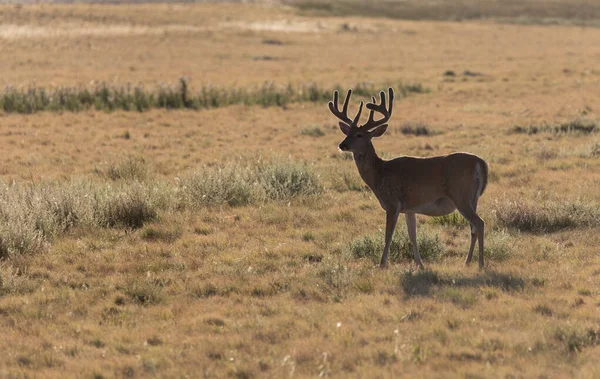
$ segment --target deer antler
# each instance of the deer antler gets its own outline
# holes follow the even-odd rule
[[[358,112],[353,120],[349,118],[347,114],[349,101],[352,93],[352,89],[349,89],[345,98],[342,111],[339,110],[338,103],[338,90],[334,91],[333,97],[333,101],[328,103],[331,113],[335,115],[336,117],[349,126],[356,126],[360,118],[363,106],[363,102],[361,101]]]
[[[367,104],[366,106],[370,111],[369,117],[367,122],[360,127],[365,129],[371,131],[376,128],[380,127],[388,122],[392,114],[394,95],[393,88],[388,88],[389,96],[389,107],[386,107],[386,96],[384,91],[380,92],[381,103],[379,104],[376,103],[376,98],[372,96],[372,102]],[[376,111],[380,113],[385,117],[379,120],[374,121],[374,112]]]

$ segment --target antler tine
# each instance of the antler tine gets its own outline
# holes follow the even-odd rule
[[[349,125],[353,124],[352,123],[352,119],[348,118],[347,111],[348,105],[351,93],[351,90],[349,90],[346,96],[343,107],[343,111],[339,111],[338,102],[339,95],[337,89],[333,95],[333,103],[331,100],[328,104],[330,110],[332,114],[333,114],[339,119],[343,122]]]
[[[369,103],[365,106],[371,111],[367,122],[360,127],[365,129],[371,130],[385,124],[390,119],[392,112],[393,103],[394,95],[393,90],[390,86],[389,90],[389,107],[386,107],[386,95],[384,91],[381,91],[380,94],[381,102],[377,105],[375,97],[372,97],[373,101],[372,103]],[[383,115],[382,119],[375,121],[374,118],[374,114],[375,110]]]
[[[380,94],[381,101],[380,108],[381,106],[384,110],[386,107],[386,96],[384,91],[381,91]]]
[[[369,117],[367,123],[368,124],[373,122],[374,120],[374,110],[372,109],[370,109]],[[375,96],[372,96],[372,103],[374,104],[376,103],[376,99]],[[367,106],[368,108],[368,105]]]
[[[355,117],[352,124],[357,125],[360,118],[364,102],[362,100],[360,103],[358,112]]]
[[[350,98],[352,94],[352,89],[348,89],[345,100],[344,99],[343,109],[342,111],[344,115],[347,115],[348,106]]]
[[[352,89],[349,89],[346,95],[343,106],[342,110],[340,112],[338,105],[339,92],[336,90],[333,95],[333,100],[328,103],[329,108],[332,114],[333,114],[344,123],[351,127],[353,125],[358,126],[357,124],[360,119],[361,114],[364,103],[361,101],[359,109],[357,114],[353,121],[347,114],[349,102],[352,94]]]

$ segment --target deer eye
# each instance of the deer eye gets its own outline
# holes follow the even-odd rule
[[[362,138],[364,136],[361,134],[356,134],[357,139],[358,138]]]

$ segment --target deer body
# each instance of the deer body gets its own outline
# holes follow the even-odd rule
[[[386,161],[377,156],[370,138],[381,136],[385,132],[392,110],[393,92],[390,87],[389,92],[390,101],[388,110],[385,103],[385,92],[381,93],[381,104],[375,104],[375,97],[367,106],[371,111],[368,122],[360,127],[357,125],[362,109],[362,102],[354,121],[347,117],[347,108],[351,90],[345,99],[343,111],[339,111],[337,104],[337,92],[334,92],[334,102],[329,103],[330,110],[341,120],[340,127],[347,137],[339,146],[341,150],[352,151],[360,176],[373,192],[386,213],[386,228],[385,245],[380,266],[386,265],[391,241],[399,214],[404,213],[416,263],[419,267],[423,267],[416,240],[416,213],[431,216],[441,216],[449,214],[457,209],[471,223],[471,245],[466,261],[467,265],[471,261],[475,243],[479,241],[479,266],[484,267],[483,248],[484,222],[476,213],[477,203],[487,184],[488,167],[486,162],[475,155],[467,153],[457,153],[441,156],[421,158],[405,156]],[[373,118],[375,110],[381,113],[385,116],[376,122]]]

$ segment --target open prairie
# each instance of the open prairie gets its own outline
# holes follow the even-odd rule
[[[545,377],[600,378],[600,120],[600,9],[586,1],[470,2],[386,2],[388,10],[350,0],[337,3],[301,2],[158,4],[9,4],[0,6],[0,146],[0,377],[236,377]],[[388,132],[373,142],[380,156],[387,159],[402,155],[430,156],[468,150],[489,163],[489,182],[477,209],[486,223],[486,269],[463,265],[470,242],[470,228],[460,215],[432,218],[418,216],[418,238],[426,270],[415,268],[403,218],[399,220],[388,269],[376,268],[382,249],[386,215],[361,179],[352,158],[337,149],[343,136],[327,107],[333,89],[357,88],[350,109],[391,85],[398,94]]]

